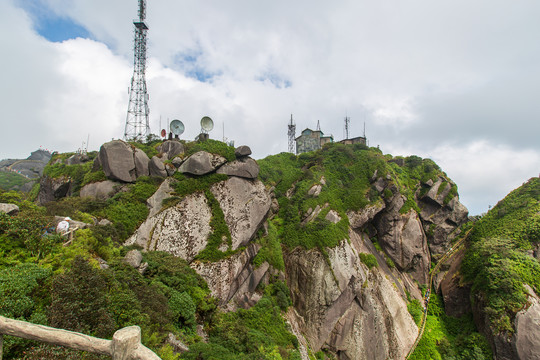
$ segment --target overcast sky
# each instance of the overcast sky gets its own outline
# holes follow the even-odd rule
[[[393,155],[417,155],[434,159],[458,185],[461,200],[473,214],[482,213],[516,187],[540,172],[540,1],[460,0],[447,1],[419,0],[257,1],[249,0],[147,0],[148,43],[147,82],[149,94],[150,126],[156,135],[168,120],[181,119],[187,128],[182,138],[193,139],[200,130],[199,120],[207,114],[216,122],[211,138],[234,140],[236,145],[249,144],[256,159],[287,150],[287,124],[292,113],[298,134],[307,127],[315,128],[319,119],[322,131],[340,141],[344,136],[344,116],[351,117],[350,136],[362,136],[364,123],[369,144]],[[128,102],[128,89],[133,71],[133,19],[137,18],[138,0],[0,0],[0,65],[1,125],[0,158],[24,158],[39,147],[62,152],[78,150],[89,137],[89,150],[97,150],[102,143],[123,136]]]

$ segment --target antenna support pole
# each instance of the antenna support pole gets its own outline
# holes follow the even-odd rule
[[[349,139],[349,131],[350,117],[346,116],[345,119],[345,129],[346,139]]]
[[[138,0],[139,4],[139,19],[133,21],[135,29],[134,46],[134,68],[129,95],[129,102],[126,120],[124,138],[126,140],[143,140],[146,136],[150,134],[149,119],[148,95],[145,77],[146,63],[147,34],[148,28],[145,22],[146,12],[146,0]]]

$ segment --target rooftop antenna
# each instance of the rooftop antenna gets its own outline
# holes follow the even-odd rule
[[[349,139],[349,129],[350,121],[350,117],[346,116],[345,119],[345,131],[346,139]]]
[[[290,122],[288,126],[288,152],[295,154],[295,148],[294,144],[295,140],[295,134],[296,126],[293,121],[293,116],[291,113],[291,117]]]
[[[320,126],[320,122],[318,119],[317,123],[317,127],[316,130],[319,131],[321,131]]]
[[[145,75],[146,62],[147,34],[148,27],[145,22],[146,10],[146,0],[138,0],[139,4],[139,19],[132,21],[135,27],[134,48],[134,69],[129,94],[129,101],[125,127],[124,140],[141,140],[150,134],[149,119],[148,97]]]
[[[363,136],[365,140],[366,138],[365,123],[365,122],[364,120]]]

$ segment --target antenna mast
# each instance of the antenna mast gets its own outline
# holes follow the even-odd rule
[[[149,119],[148,96],[145,76],[146,62],[147,34],[148,27],[144,21],[146,14],[146,0],[138,0],[139,4],[139,19],[132,21],[135,27],[134,48],[134,70],[131,82],[124,137],[125,140],[141,140],[150,134]]]
[[[349,131],[350,117],[346,116],[345,119],[345,129],[346,139],[349,139]]]
[[[288,152],[295,154],[296,153],[294,144],[295,140],[295,134],[296,126],[293,121],[293,117],[291,113],[291,117],[290,122],[288,126]]]

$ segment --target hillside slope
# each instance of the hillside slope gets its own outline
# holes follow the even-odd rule
[[[380,150],[359,145],[331,144],[318,151],[297,156],[285,152],[254,162],[247,147],[232,148],[213,140],[201,143],[155,142],[147,144],[125,143],[117,140],[103,145],[100,152],[83,157],[72,154],[56,154],[45,169],[38,188],[29,195],[39,199],[40,206],[13,192],[2,192],[0,201],[19,204],[19,215],[0,214],[0,293],[11,301],[0,304],[0,314],[106,337],[119,327],[136,324],[143,328],[143,342],[166,359],[326,359],[403,359],[417,336],[416,320],[431,264],[449,249],[467,221],[467,209],[459,202],[457,187],[433,161],[415,156],[404,158],[381,154]],[[51,358],[59,350],[64,358],[77,358],[77,353],[11,340],[6,341],[7,358]],[[65,241],[60,235],[43,234],[43,230],[55,223],[54,215],[71,217],[82,230],[77,231],[72,245],[62,246]],[[468,351],[470,345],[459,343],[459,348],[449,344],[456,355]],[[180,339],[190,350],[174,355],[181,349]],[[476,336],[472,327],[463,336]]]
[[[497,359],[532,359],[540,353],[540,332],[537,327],[537,320],[540,315],[540,262],[540,178],[531,178],[528,182],[511,192],[483,217],[475,223],[470,239],[470,243],[461,267],[464,281],[471,283],[471,296],[476,324],[488,336]]]

